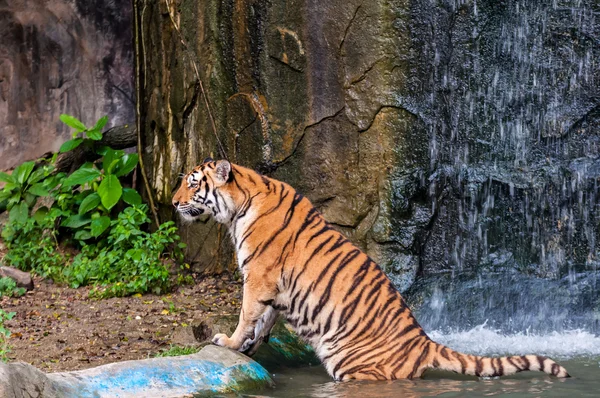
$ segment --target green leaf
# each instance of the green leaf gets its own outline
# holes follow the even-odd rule
[[[111,219],[107,216],[103,216],[93,220],[91,224],[91,234],[93,237],[97,237],[101,235],[110,225],[111,223]]]
[[[139,160],[137,154],[129,154],[124,156],[123,156],[119,162],[115,167],[114,174],[119,177],[124,176],[130,173],[137,165]]]
[[[59,118],[63,123],[79,132],[81,132],[87,129],[87,127],[80,121],[76,118],[70,115],[65,114],[61,114]]]
[[[122,193],[122,187],[118,179],[115,175],[107,175],[102,181],[97,191],[101,198],[102,205],[108,210],[109,210],[116,205],[121,197]]]
[[[137,262],[138,262],[141,260],[143,253],[144,252],[140,249],[129,249],[126,253],[128,257]]]
[[[88,212],[96,208],[100,203],[101,202],[100,197],[97,193],[94,192],[88,196],[82,201],[78,212],[80,215]]]
[[[3,182],[11,183],[15,183],[16,181],[13,176],[3,172],[0,172],[0,181]]]
[[[71,228],[79,228],[90,223],[91,222],[91,218],[87,215],[73,215],[65,219],[61,224],[61,226]]]
[[[108,116],[103,116],[98,120],[92,130],[102,131],[103,127],[104,128],[108,121]]]
[[[142,199],[138,192],[135,190],[131,188],[124,188],[123,191],[123,200],[128,204],[133,206],[134,205],[139,205],[142,203]]]
[[[28,180],[29,183],[32,184],[40,181],[45,178],[49,176],[50,172],[55,168],[52,166],[47,166],[43,167],[33,171]]]
[[[86,133],[87,137],[92,140],[97,141],[101,140],[102,138],[102,134],[100,131],[93,129],[86,131]]]
[[[92,181],[100,177],[102,173],[98,170],[93,168],[80,168],[73,173],[68,177],[67,177],[63,183],[63,186],[83,185],[84,184]]]
[[[8,208],[12,208],[12,207],[20,202],[21,202],[21,192],[16,190],[8,200],[8,205],[7,203]]]
[[[60,146],[59,152],[62,153],[70,151],[76,148],[83,142],[83,138],[76,138],[67,141]]]
[[[31,208],[36,204],[37,200],[37,196],[34,195],[26,191],[24,199],[29,208]]]
[[[106,146],[102,146],[100,147],[95,149],[95,151],[98,155],[103,156],[105,156],[107,152],[112,150],[110,147]]]
[[[33,170],[35,163],[33,162],[26,162],[15,168],[14,172],[13,170],[13,175],[17,182],[22,184],[25,183]]]
[[[92,238],[92,234],[87,230],[80,230],[75,233],[74,238],[77,240],[86,240]]]
[[[120,160],[120,159],[124,157],[124,151],[110,149],[106,151],[103,160],[103,166],[104,172],[108,174],[112,174],[112,171],[115,166]]]
[[[33,217],[35,221],[39,224],[42,224],[45,218],[47,217],[48,213],[48,208],[44,206],[45,207],[41,207],[34,213]]]
[[[17,223],[23,224],[27,221],[29,214],[29,209],[26,203],[24,202],[19,203],[19,204],[14,206],[11,210],[9,214],[9,217],[10,221],[19,222]]]
[[[11,190],[6,190],[0,190],[0,201],[3,201],[9,199],[13,194]]]
[[[28,192],[34,195],[39,196],[48,196],[49,194],[48,190],[40,183],[36,183],[29,187]]]

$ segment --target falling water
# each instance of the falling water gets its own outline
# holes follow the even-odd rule
[[[474,269],[483,266],[519,268],[523,271],[545,277],[561,277],[569,273],[596,270],[597,265],[596,238],[599,223],[597,185],[600,172],[598,129],[600,125],[600,28],[596,21],[600,8],[591,1],[546,1],[518,0],[499,2],[481,1],[450,1],[446,14],[436,19],[446,18],[451,30],[449,44],[441,39],[431,44],[433,93],[431,120],[438,120],[430,123],[432,176],[430,190],[434,210],[439,206],[439,191],[450,186],[457,201],[444,203],[455,216],[455,233],[446,233],[445,242],[451,249],[446,260],[454,270]]]
[[[431,63],[430,84],[423,120],[429,120],[431,169],[427,191],[440,228],[433,228],[424,243],[421,265],[422,283],[415,285],[407,295],[425,328],[448,338],[449,333],[467,333],[477,329],[501,335],[548,335],[554,333],[589,333],[596,355],[600,354],[600,326],[599,253],[597,244],[600,221],[598,187],[600,172],[600,25],[600,3],[590,0],[554,0],[462,1],[456,0],[431,10],[424,19],[434,21],[431,42],[422,44]],[[451,271],[446,275],[438,275],[440,270]]]

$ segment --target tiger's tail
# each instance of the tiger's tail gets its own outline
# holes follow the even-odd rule
[[[493,377],[514,374],[523,371],[540,371],[561,378],[570,377],[566,369],[550,359],[542,356],[531,355],[519,356],[499,357],[493,358],[462,354],[440,344],[434,343],[436,347],[434,355],[430,356],[429,368],[435,369],[445,370],[468,375],[472,375],[480,377]]]

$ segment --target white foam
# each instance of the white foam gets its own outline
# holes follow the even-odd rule
[[[553,332],[546,334],[537,334],[524,332],[507,335],[492,329],[484,324],[467,331],[449,332],[434,331],[427,333],[432,339],[457,351],[478,355],[517,355],[536,354],[561,359],[569,359],[579,357],[595,357],[600,356],[600,337],[583,330],[573,330],[561,332]]]

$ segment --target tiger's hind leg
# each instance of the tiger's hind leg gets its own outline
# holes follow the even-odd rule
[[[267,343],[272,329],[277,319],[279,312],[272,307],[269,306],[262,316],[255,325],[254,334],[253,338],[246,340],[242,345],[239,351],[249,356],[253,356],[263,342]]]

